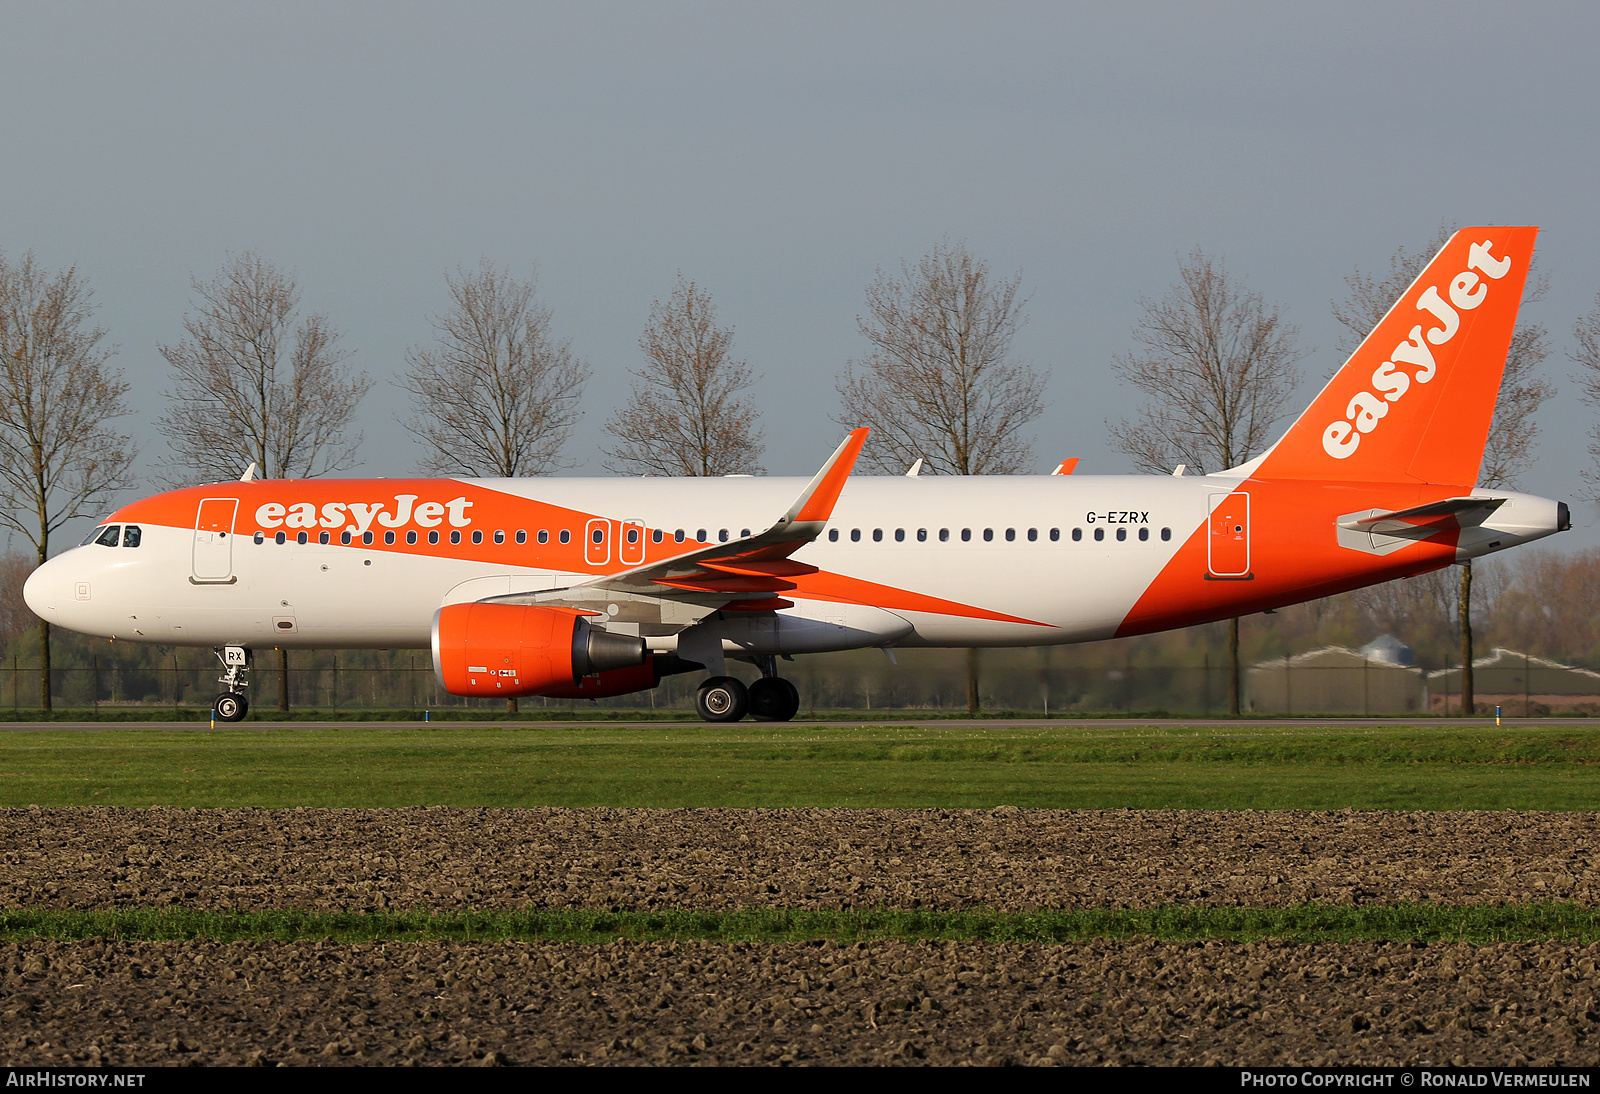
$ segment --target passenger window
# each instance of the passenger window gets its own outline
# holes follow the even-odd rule
[[[719,542],[728,542],[730,535],[728,529],[721,529],[719,532]]]
[[[626,540],[628,544],[637,544],[639,541],[639,533],[637,528],[628,528],[626,534]]]
[[[254,544],[259,545],[263,544],[265,540],[264,533],[258,530],[254,533],[253,538]],[[348,533],[345,533],[345,542],[348,542]]]
[[[664,531],[660,529],[653,529],[651,533],[651,542],[658,544],[662,543],[665,538]]]
[[[537,534],[537,542],[541,544],[547,544],[549,540],[549,534],[548,530],[541,529]]]
[[[406,534],[406,541],[408,545],[415,545],[418,540],[417,532],[414,530],[408,530]]]
[[[971,541],[971,529],[963,528],[961,531],[960,537],[963,542]]]
[[[1161,541],[1169,541],[1171,538],[1171,528],[1163,528],[1160,534]]]
[[[1016,536],[1015,530],[1011,528],[1007,528],[1005,531],[1005,539],[1007,542],[1011,542],[1015,540]]]
[[[1146,527],[1141,527],[1138,531],[1138,537],[1141,542],[1149,540],[1149,529]]]
[[[142,530],[140,526],[134,525],[129,525],[124,528],[122,543],[124,547],[136,548],[140,545],[142,537]]]
[[[371,545],[374,541],[374,533],[370,531],[362,533],[362,541],[364,545]]]
[[[895,542],[903,542],[905,538],[905,533],[904,529],[896,529],[894,534]]]
[[[751,536],[751,530],[747,528],[741,530],[740,535],[741,538],[747,538]]]
[[[384,541],[386,545],[394,545],[396,538],[394,531],[388,531],[384,533]]]
[[[279,545],[285,544],[287,539],[285,531],[277,531],[274,536],[274,542]],[[371,533],[368,533],[369,541]]]
[[[120,538],[121,525],[110,525],[105,528],[94,541],[98,544],[113,547],[118,546]]]
[[[327,531],[320,531],[318,537],[318,543],[321,545],[328,545],[331,540],[331,533]]]
[[[515,535],[515,540],[519,545],[527,543],[527,534],[526,530],[518,529]]]
[[[342,545],[350,545],[352,541],[352,533],[348,531],[342,531],[340,535],[340,541]]]
[[[918,542],[926,542],[928,535],[928,530],[924,528],[919,528],[916,533],[916,538]]]
[[[483,534],[481,530],[474,530],[472,533],[472,542],[474,545],[483,543]]]
[[[1119,542],[1127,540],[1127,530],[1124,528],[1118,528],[1116,531],[1116,538]]]
[[[1049,534],[1049,538],[1051,542],[1057,542],[1060,538],[1060,530],[1057,528],[1051,528]]]
[[[304,531],[299,531],[296,536],[296,540],[297,544],[302,545],[307,544],[309,537],[308,533]]]
[[[679,529],[674,532],[674,542],[681,543],[685,541],[686,537],[686,531],[683,529]]]
[[[1098,527],[1094,531],[1094,539],[1097,541],[1103,541],[1105,536],[1105,532],[1104,528]]]
[[[938,537],[940,542],[947,542],[949,538],[949,529],[941,528]]]
[[[706,529],[698,529],[696,535],[697,542],[709,542],[708,537],[708,533]]]
[[[1031,528],[1027,530],[1027,539],[1031,542],[1036,541],[1038,537],[1037,529]]]
[[[494,533],[493,539],[496,544],[503,544],[505,541],[505,531],[497,529]]]
[[[595,528],[592,532],[592,541],[596,544],[601,544],[604,540],[605,529],[599,528]],[[501,541],[497,536],[497,542]]]
[[[566,544],[570,543],[571,537],[570,529],[562,529],[559,533],[559,542],[562,544]]]
[[[874,529],[872,534],[873,542],[881,542],[883,538],[883,529]]]
[[[1071,533],[1071,539],[1075,542],[1082,540],[1082,532],[1081,528],[1074,528]]]
[[[463,539],[459,530],[452,530],[450,534],[450,544],[460,544]]]
[[[431,530],[428,534],[428,543],[431,545],[438,545],[440,537],[438,530]]]
[[[993,540],[994,534],[992,529],[986,528],[983,531],[983,540],[986,542],[990,542]]]
[[[852,542],[859,542],[861,538],[861,533],[860,529],[852,529],[850,533],[850,538]]]
[[[830,529],[828,533],[828,538],[829,542],[838,542],[839,538],[839,533],[838,529]]]

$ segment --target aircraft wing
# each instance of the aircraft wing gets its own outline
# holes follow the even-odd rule
[[[792,561],[789,556],[822,533],[870,431],[862,427],[850,433],[790,507],[773,525],[758,534],[712,545],[562,589],[492,598],[499,603],[559,603],[575,607],[621,605],[613,619],[687,626],[710,613],[736,604],[740,610],[765,610],[791,606],[777,595],[797,586],[790,578],[818,572],[816,567]]]
[[[1373,511],[1367,515],[1347,517],[1339,521],[1339,527],[1351,531],[1367,532],[1377,535],[1407,539],[1423,539],[1441,532],[1458,530],[1483,524],[1504,502],[1503,498],[1477,497],[1457,497],[1397,511]]]

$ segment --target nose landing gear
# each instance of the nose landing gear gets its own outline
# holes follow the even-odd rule
[[[226,690],[215,699],[213,710],[217,721],[236,722],[244,718],[249,708],[247,699],[244,693],[248,686],[247,675],[252,663],[251,650],[238,646],[227,646],[215,651],[225,671],[217,680]]]

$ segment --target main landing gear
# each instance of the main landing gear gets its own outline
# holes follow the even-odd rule
[[[226,690],[215,699],[213,710],[217,721],[236,722],[244,718],[249,708],[247,699],[244,693],[248,686],[247,674],[251,666],[251,653],[246,647],[228,646],[215,651],[224,668],[223,674],[217,680]]]
[[[711,677],[702,683],[696,695],[696,708],[702,719],[709,722],[736,722],[748,714],[758,721],[789,721],[799,711],[800,699],[796,687],[789,681],[775,675],[774,658],[764,657],[758,662],[764,676],[747,687],[738,679],[728,676]]]

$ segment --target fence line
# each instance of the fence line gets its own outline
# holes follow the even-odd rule
[[[1091,667],[1031,666],[1015,655],[1006,663],[986,666],[983,678],[984,708],[1069,714],[1081,712],[1215,716],[1226,712],[1227,668],[1219,665]],[[1375,662],[1343,667],[1299,666],[1287,660],[1255,665],[1243,672],[1244,710],[1258,714],[1442,714],[1459,712],[1459,672],[1432,675]],[[442,691],[425,652],[399,655],[406,663],[372,664],[373,652],[296,652],[289,674],[290,708],[332,710],[419,709],[504,709],[504,700],[460,698]],[[889,667],[876,658],[807,658],[784,669],[802,693],[802,709],[966,709],[966,680],[955,659]],[[52,704],[70,708],[204,709],[218,693],[219,668],[191,655],[185,665],[175,653],[164,654],[157,663],[131,663],[95,653],[83,664],[60,665],[52,673]],[[1508,715],[1533,715],[1559,709],[1600,714],[1600,695],[1574,691],[1573,672],[1543,667],[1525,659],[1514,674],[1478,670],[1477,697],[1481,709],[1501,704]],[[656,690],[600,700],[600,708],[688,710],[703,673],[667,677]],[[0,703],[18,710],[39,708],[39,671],[15,656],[0,683]],[[279,679],[275,659],[261,657],[251,675],[250,700],[259,710],[277,708]],[[594,709],[592,701],[531,697],[520,700],[523,709]],[[742,665],[736,671],[753,678],[754,670]]]

